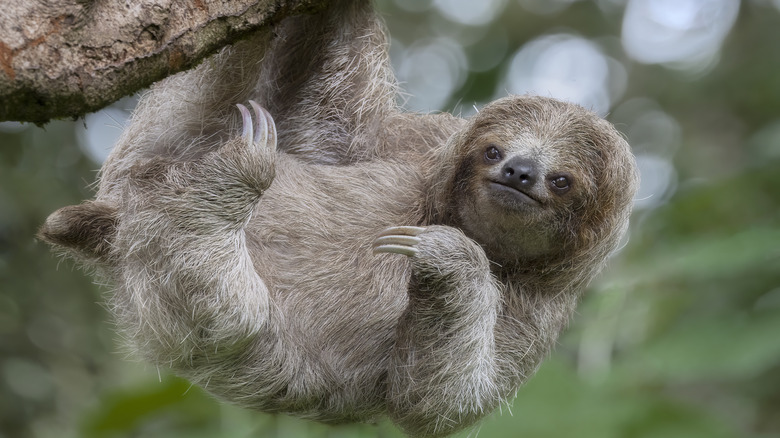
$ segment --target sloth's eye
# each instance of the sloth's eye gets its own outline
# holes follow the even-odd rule
[[[557,191],[562,192],[568,190],[570,187],[570,182],[568,177],[564,176],[555,176],[550,181],[552,185]]]
[[[494,146],[490,146],[486,149],[485,154],[485,158],[489,161],[497,161],[501,159],[501,152]]]
[[[558,188],[565,188],[569,186],[569,183],[567,178],[562,176],[556,178],[552,181],[554,185]]]

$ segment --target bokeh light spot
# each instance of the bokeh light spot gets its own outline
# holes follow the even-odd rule
[[[440,109],[445,105],[452,95],[464,82],[467,69],[467,60],[464,52],[460,45],[448,38],[435,38],[411,46],[400,53],[397,74],[399,79],[409,96],[404,106],[410,110],[423,112]]]
[[[434,0],[434,5],[441,14],[451,21],[462,24],[475,26],[488,24],[494,20],[496,16],[502,12],[506,6],[506,0],[483,0],[479,1],[467,0]]]
[[[497,94],[504,92],[516,94],[534,94],[552,97],[579,104],[603,116],[608,112],[613,98],[610,85],[613,78],[625,78],[625,73],[617,74],[623,68],[621,64],[605,55],[597,45],[583,38],[567,34],[555,34],[541,37],[525,45],[515,54],[510,62],[504,83],[500,87]]]
[[[739,9],[740,0],[630,0],[626,8],[623,20],[622,37],[623,45],[627,53],[637,61],[650,64],[655,63],[665,63],[686,70],[701,70],[715,59],[726,36],[735,22]]]

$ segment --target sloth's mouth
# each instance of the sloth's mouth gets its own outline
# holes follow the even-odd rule
[[[524,190],[495,181],[491,180],[488,180],[488,184],[490,189],[503,196],[509,196],[514,200],[524,203],[539,205],[543,204],[536,197]]]

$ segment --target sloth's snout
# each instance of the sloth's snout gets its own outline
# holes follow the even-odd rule
[[[501,175],[503,183],[519,190],[526,190],[532,188],[537,182],[539,173],[535,161],[521,157],[513,157],[505,163],[501,170]]]

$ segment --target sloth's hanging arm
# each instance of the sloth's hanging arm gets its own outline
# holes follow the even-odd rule
[[[389,60],[387,36],[384,26],[369,0],[337,0],[330,3],[327,10],[314,15],[303,15],[286,19],[279,25],[263,63],[259,84],[259,100],[275,117],[280,134],[279,149],[296,154],[308,161],[344,164],[369,159],[382,140],[381,129],[385,120],[398,111],[396,103],[397,85]]]

